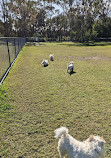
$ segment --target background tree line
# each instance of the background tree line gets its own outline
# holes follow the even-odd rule
[[[43,37],[50,40],[55,39],[59,41],[65,40],[69,40],[82,42],[96,39],[97,38],[110,38],[111,36],[111,4],[110,0],[1,0],[0,5],[0,36],[9,36],[32,37]]]

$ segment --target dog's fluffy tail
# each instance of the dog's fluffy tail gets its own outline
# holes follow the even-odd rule
[[[59,128],[54,131],[55,135],[55,138],[58,138],[62,136],[62,135],[65,136],[68,134],[68,129],[65,127],[61,127]]]

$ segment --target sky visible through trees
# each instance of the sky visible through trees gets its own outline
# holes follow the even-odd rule
[[[111,36],[111,1],[109,0],[60,0],[62,1],[56,0],[1,0],[0,5],[0,36],[6,36],[33,37],[37,37],[37,36],[42,38],[45,40],[54,40],[58,41],[67,40],[83,42],[85,41],[94,40],[98,38],[110,38]]]

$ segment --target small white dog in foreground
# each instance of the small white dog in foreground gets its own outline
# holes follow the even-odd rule
[[[89,137],[89,138],[82,142],[79,141],[75,139],[70,135],[68,133],[68,129],[65,127],[61,127],[59,128],[54,131],[55,133],[55,138],[59,138],[60,136],[60,139],[58,143],[58,149],[60,157],[60,158],[64,158],[65,155],[69,156],[67,157],[70,158],[103,158],[104,156],[104,148],[105,140],[101,137],[97,136],[93,136],[93,135]]]
[[[72,60],[67,67],[67,73],[69,69],[71,73],[72,71],[73,73],[74,66],[74,62]]]
[[[51,61],[54,61],[54,54],[50,54],[49,57]]]
[[[42,59],[44,60],[40,63],[43,65],[44,65],[44,67],[48,66],[49,65],[48,60]]]

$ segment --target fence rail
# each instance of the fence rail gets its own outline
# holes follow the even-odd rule
[[[9,71],[17,57],[19,53],[23,47],[26,41],[26,38],[12,37],[0,37],[0,83],[1,85],[7,75]]]

